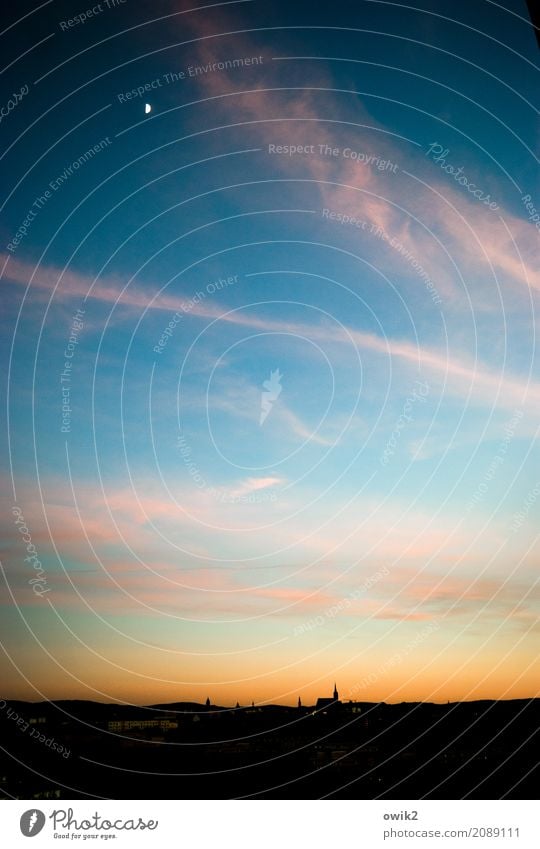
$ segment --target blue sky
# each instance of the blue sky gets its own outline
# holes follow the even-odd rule
[[[7,696],[153,700],[213,697],[220,701],[308,699],[339,678],[342,694],[383,700],[532,696],[538,597],[536,585],[539,384],[536,339],[538,295],[538,50],[523,2],[505,6],[485,1],[457,11],[452,4],[338,3],[324,10],[305,4],[228,3],[186,12],[180,3],[151,10],[112,8],[66,31],[59,24],[74,12],[57,3],[15,25],[7,52],[6,97],[28,82],[29,92],[5,119],[2,252],[8,448],[3,466],[3,564]],[[46,577],[45,593],[34,592],[13,505],[21,510]],[[396,669],[386,663],[398,650],[402,657]],[[183,71],[186,77],[170,84],[166,75]],[[264,391],[271,396],[261,425]]]

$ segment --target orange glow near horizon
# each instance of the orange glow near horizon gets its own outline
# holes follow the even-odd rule
[[[226,706],[258,704],[281,704],[296,705],[299,697],[304,705],[316,704],[317,698],[331,696],[335,679],[341,700],[394,703],[401,702],[448,702],[482,700],[530,699],[539,696],[535,657],[522,658],[523,667],[518,667],[516,658],[511,655],[504,660],[497,660],[496,653],[474,659],[463,657],[460,663],[454,659],[452,666],[443,656],[439,662],[435,662],[425,647],[413,657],[400,658],[399,654],[379,655],[380,662],[365,663],[362,676],[351,675],[352,662],[339,664],[334,657],[335,671],[322,677],[317,674],[317,664],[313,661],[300,664],[287,672],[267,669],[254,663],[245,667],[243,678],[235,681],[233,676],[239,671],[235,661],[213,667],[215,677],[202,680],[200,675],[176,684],[171,680],[158,680],[172,674],[173,663],[166,669],[150,664],[144,673],[145,661],[140,657],[138,674],[107,671],[95,658],[84,665],[84,681],[76,681],[82,667],[71,659],[71,679],[68,674],[70,664],[66,663],[66,673],[61,673],[55,663],[49,659],[35,667],[35,658],[28,658],[28,667],[19,669],[26,675],[33,686],[26,682],[20,673],[11,676],[11,684],[0,694],[1,698],[33,701],[67,699],[78,699],[139,704],[151,704],[190,701],[204,703],[208,696],[212,703]],[[219,675],[229,679],[229,683],[219,683]],[[194,673],[196,664],[192,662],[190,671]],[[330,666],[326,657],[324,666]]]

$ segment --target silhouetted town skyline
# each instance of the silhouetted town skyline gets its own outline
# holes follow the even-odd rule
[[[331,696],[321,696],[314,705],[250,704],[236,707],[213,705],[209,696],[205,702],[182,702],[140,706],[84,701],[33,702],[0,701],[0,742],[6,755],[0,782],[0,792],[15,798],[235,798],[500,798],[532,798],[538,777],[538,747],[536,741],[540,717],[540,700],[478,701],[438,704],[425,702],[395,704],[342,701],[336,685]]]

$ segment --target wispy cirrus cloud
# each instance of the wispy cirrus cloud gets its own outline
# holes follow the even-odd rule
[[[327,65],[314,62],[310,66],[310,84],[304,87],[290,85],[290,77],[280,75],[287,62],[273,63],[266,55],[264,64],[242,86],[234,70],[202,75],[197,80],[202,97],[213,99],[213,107],[225,116],[242,123],[239,132],[265,144],[271,141],[292,145],[319,144],[342,150],[347,146],[398,163],[402,178],[381,181],[380,173],[342,156],[315,155],[274,158],[274,166],[286,173],[309,174],[318,184],[322,205],[367,221],[397,239],[430,271],[447,297],[446,309],[469,308],[471,291],[476,310],[493,310],[488,290],[479,284],[479,297],[475,299],[470,270],[495,278],[502,287],[527,297],[529,290],[540,291],[540,277],[538,232],[532,223],[513,213],[497,198],[500,208],[496,213],[466,194],[449,179],[444,179],[438,166],[426,159],[426,151],[405,142],[371,115],[359,97],[354,98],[354,109],[349,109],[347,101],[336,103],[334,82]],[[198,15],[186,22],[196,40],[194,46],[201,64],[210,64],[220,59],[229,42],[226,34],[230,27],[229,11],[222,10],[210,21]],[[235,45],[247,56],[259,51],[249,35],[235,33]],[[400,261],[389,251],[383,259],[379,245],[373,244],[379,259],[395,269]],[[441,259],[448,260],[453,269],[441,270]],[[355,82],[351,81],[351,98],[355,89]],[[342,118],[349,113],[352,119],[348,122]]]
[[[281,486],[285,483],[285,478],[276,476],[267,476],[265,477],[249,477],[237,484],[228,490],[228,494],[234,498],[240,497],[264,490],[272,487]]]
[[[396,360],[406,365],[416,374],[435,377],[452,397],[467,398],[472,405],[480,404],[508,410],[521,406],[537,410],[540,406],[540,385],[532,380],[526,381],[506,371],[496,372],[483,363],[453,352],[440,350],[389,337],[383,337],[351,327],[342,329],[259,316],[255,312],[244,310],[227,310],[212,303],[203,301],[190,309],[190,315],[207,320],[219,319],[224,322],[261,331],[302,335],[316,341],[350,346],[352,340],[359,349]],[[151,292],[124,290],[125,285],[116,278],[103,278],[98,286],[93,286],[94,279],[78,272],[70,272],[61,294],[62,298],[85,297],[90,292],[91,298],[108,303],[119,303],[138,310],[147,309],[171,312],[182,309],[184,299],[171,295],[158,295],[157,290]],[[48,297],[62,273],[57,268],[40,266],[35,275],[35,285]],[[35,269],[31,264],[20,260],[16,260],[6,268],[5,277],[13,283],[25,286]]]

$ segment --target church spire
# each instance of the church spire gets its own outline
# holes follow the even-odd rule
[[[339,698],[339,694],[338,694],[336,682],[334,684],[333,700],[337,702]]]

